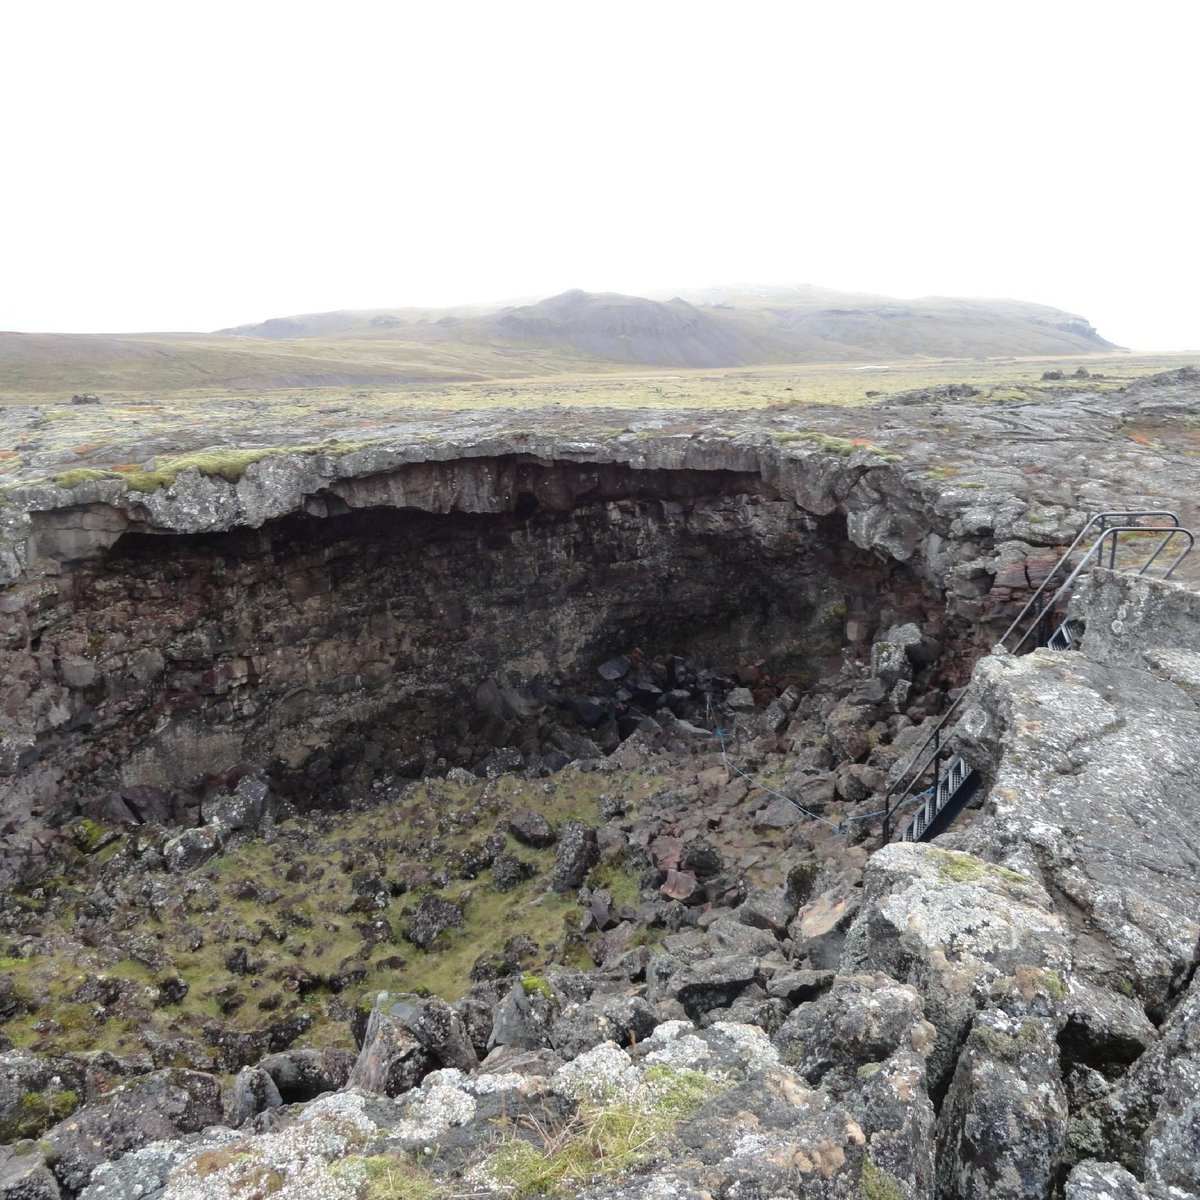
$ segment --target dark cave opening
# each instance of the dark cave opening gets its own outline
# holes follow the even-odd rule
[[[751,682],[759,705],[790,683],[803,688],[851,654],[865,655],[873,632],[898,620],[915,620],[937,637],[943,621],[937,595],[907,567],[851,545],[839,515],[819,518],[737,476],[680,472],[660,497],[643,481],[607,498],[581,483],[572,503],[548,503],[545,489],[523,487],[511,494],[509,511],[476,513],[330,506],[328,516],[292,515],[256,529],[193,535],[125,533],[105,557],[78,566],[73,583],[74,615],[61,639],[84,638],[98,670],[81,688],[89,716],[65,750],[69,772],[94,798],[121,792],[144,804],[148,789],[174,790],[248,764],[269,771],[275,786],[305,806],[338,805],[382,779],[466,770],[552,770],[566,760],[608,753],[655,710],[695,724],[704,694]],[[597,667],[632,655],[628,678],[603,680]]]

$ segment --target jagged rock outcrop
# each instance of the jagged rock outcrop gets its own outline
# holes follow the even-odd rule
[[[1200,794],[1200,772],[1194,752],[1200,733],[1196,636],[1180,627],[1197,608],[1195,593],[1185,588],[1098,570],[1080,595],[1081,610],[1088,613],[1088,629],[1080,655],[1038,651],[1025,657],[991,656],[977,665],[970,704],[959,729],[964,753],[991,777],[986,813],[968,832],[963,845],[986,857],[1033,873],[1083,921],[1074,945],[1080,971],[1097,984],[1126,981],[1151,1014],[1160,1019],[1196,965],[1200,923],[1195,885],[1200,856],[1196,835],[1194,797]],[[1119,611],[1140,613],[1127,634],[1113,632]],[[1154,625],[1154,610],[1169,614],[1166,625]]]

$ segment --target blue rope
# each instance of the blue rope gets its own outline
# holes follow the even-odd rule
[[[841,833],[841,826],[806,808],[795,800],[777,791],[748,774],[729,759],[726,751],[723,728],[718,725],[714,731],[721,749],[723,762],[727,770],[742,777],[754,786],[777,798],[790,804],[803,814],[829,827],[836,833]]]

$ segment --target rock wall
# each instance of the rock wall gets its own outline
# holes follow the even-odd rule
[[[665,470],[491,459],[342,481],[305,501],[304,512],[222,531],[166,534],[121,510],[94,503],[32,512],[30,545],[45,574],[6,593],[6,677],[1,696],[3,817],[18,822],[31,811],[52,823],[77,810],[109,821],[147,814],[183,820],[180,797],[164,794],[244,762],[267,767],[310,800],[335,782],[369,788],[373,770],[419,775],[435,760],[472,767],[508,719],[560,720],[573,676],[586,694],[588,672],[607,657],[639,647],[658,654],[684,654],[721,669],[763,657],[789,678],[810,679],[851,640],[864,644],[884,621],[915,620],[937,635],[945,625],[942,600],[911,567],[853,545],[836,518],[816,518],[754,472]],[[198,525],[156,494],[147,501],[162,522]],[[535,683],[543,690],[514,701],[496,689]]]

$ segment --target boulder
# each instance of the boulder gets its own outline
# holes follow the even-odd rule
[[[308,1101],[326,1092],[337,1090],[346,1084],[356,1060],[352,1052],[332,1046],[321,1050],[310,1048],[293,1048],[265,1057],[256,1066],[268,1075],[285,1104]]]
[[[587,906],[581,928],[586,932],[592,930],[603,931],[614,927],[618,924],[619,918],[613,896],[607,889],[599,888],[592,891],[586,902]]]
[[[759,978],[759,970],[756,961],[749,957],[736,954],[724,954],[702,959],[684,966],[671,977],[667,992],[682,1003],[689,1016],[694,1020],[714,1010],[728,1007],[740,993]]]
[[[707,838],[698,838],[687,842],[683,847],[680,858],[680,867],[691,873],[699,880],[703,881],[718,875],[723,869],[724,864],[720,851]]]
[[[699,886],[695,876],[689,872],[670,869],[659,889],[662,895],[669,899],[682,902],[686,902],[698,893]]]
[[[555,862],[548,881],[552,890],[561,893],[575,889],[582,885],[591,869],[599,863],[600,855],[596,828],[577,821],[566,822],[561,830],[555,852]]]
[[[871,653],[871,670],[873,675],[883,683],[885,688],[890,691],[898,682],[910,680],[912,675],[912,665],[903,645],[890,641],[882,640],[874,643]]]
[[[807,959],[812,967],[818,969],[832,969],[838,966],[847,933],[858,913],[861,903],[857,895],[832,890],[823,893],[802,907],[788,927],[788,935],[792,940],[792,953],[795,960]]]
[[[417,1085],[430,1070],[440,1067],[471,1069],[479,1064],[470,1038],[459,1014],[447,1002],[435,997],[424,998],[409,994],[388,994],[379,994],[369,1017],[361,1050],[345,1085],[363,1091],[395,1096]]]
[[[546,848],[554,843],[556,835],[551,825],[543,815],[530,810],[519,810],[511,815],[508,822],[508,829],[516,839],[523,844],[535,848]]]
[[[1189,591],[1098,570],[1094,584],[1098,609],[1088,628],[1094,646],[1105,623],[1123,628],[1109,661],[1092,661],[1091,652],[1064,654],[1042,649],[1020,657],[993,654],[977,664],[956,736],[963,755],[992,782],[985,812],[964,833],[963,849],[1039,875],[1089,928],[1079,952],[1093,974],[1127,981],[1153,1021],[1160,1022],[1193,969],[1200,932],[1200,849],[1196,846],[1194,796],[1200,792],[1200,711],[1195,700],[1200,684],[1200,656],[1193,651],[1155,651],[1155,639],[1186,636],[1178,626],[1199,603]]]
[[[54,1174],[48,1168],[40,1153],[33,1152],[12,1155],[0,1162],[0,1200],[60,1200],[62,1194]]]
[[[1074,1156],[1110,1157],[1138,1169],[1148,1186],[1200,1194],[1200,974],[1196,975],[1155,1041],[1106,1094],[1084,1107],[1072,1120],[1071,1139]]]
[[[624,1048],[645,1041],[662,1019],[654,1007],[641,997],[618,996],[597,996],[585,1001],[568,1003],[554,1017],[550,1030],[550,1046],[565,1058],[572,1058],[605,1042],[613,1042]]]
[[[9,1143],[24,1138],[36,1138],[46,1129],[68,1116],[85,1097],[84,1071],[78,1063],[70,1059],[19,1050],[9,1050],[0,1055],[0,1142]]]
[[[220,850],[224,840],[224,829],[218,825],[207,825],[187,830],[167,842],[162,849],[168,871],[175,873],[190,870],[211,858]]]
[[[873,743],[869,735],[869,730],[875,719],[875,714],[872,708],[856,705],[844,699],[836,705],[825,721],[825,732],[831,750],[838,760],[856,761],[865,758],[872,748]],[[830,788],[832,798],[832,782]]]
[[[199,1131],[222,1120],[221,1086],[217,1077],[200,1072],[178,1069],[164,1069],[130,1080],[102,1098],[87,1105],[48,1131],[43,1140],[48,1164],[62,1187],[76,1193],[86,1185],[95,1167],[149,1143]]]
[[[784,1060],[811,1085],[820,1086],[837,1097],[855,1090],[862,1072],[869,1071],[903,1049],[913,1051],[924,1057],[934,1046],[935,1030],[925,1018],[922,997],[914,988],[879,973],[868,975],[841,975],[834,980],[832,989],[824,997],[798,1005],[772,1039]]]
[[[223,831],[230,832],[246,828],[257,828],[271,810],[271,799],[268,784],[251,776],[243,776],[231,793],[223,794],[205,802],[202,807],[202,814],[206,824],[218,825]]]
[[[602,679],[608,682],[614,682],[623,678],[631,671],[632,661],[628,656],[619,656],[602,662],[597,669],[597,672]]]
[[[223,1097],[224,1120],[231,1128],[238,1128],[262,1111],[280,1107],[284,1101],[270,1074],[260,1066],[242,1068],[225,1091]]]
[[[549,1046],[551,1021],[558,1007],[558,1001],[549,985],[539,977],[526,976],[514,981],[510,989],[494,1010],[492,1029],[488,1044],[489,1051],[499,1047],[511,1047],[530,1050]]]
[[[817,998],[831,987],[835,976],[833,971],[825,970],[791,970],[774,973],[767,984],[767,992],[769,996],[785,1000],[792,1005],[798,1005]]]
[[[937,1042],[929,1062],[932,1087],[940,1087],[951,1071],[957,1050],[976,1012],[997,997],[1028,988],[1049,1007],[1064,993],[1072,956],[1065,922],[1054,911],[1044,888],[1031,877],[967,855],[924,844],[894,843],[873,854],[866,869],[862,909],[846,936],[841,962],[842,973],[882,973],[916,987],[924,998],[925,1014],[937,1028]]]
[[[445,929],[462,926],[464,919],[462,905],[431,894],[426,894],[421,899],[407,921],[404,931],[404,937],[422,950],[428,950]]]
[[[1067,1130],[1068,1102],[1061,1074],[1054,1022],[1044,1019],[1016,1018],[995,1008],[978,1014],[961,1054],[938,1121],[937,1194],[940,1200],[1025,1200],[1029,1197],[1049,1197],[1056,1179]]]
[[[509,853],[502,853],[497,856],[492,864],[492,883],[496,890],[503,893],[510,891],[537,874],[537,869],[532,863],[528,863]]]
[[[754,888],[748,892],[744,901],[737,909],[738,919],[744,924],[767,930],[782,938],[788,925],[796,915],[797,907],[784,891],[768,891]]]
[[[1124,1168],[1114,1163],[1089,1160],[1077,1165],[1068,1176],[1064,1191],[1064,1200],[1150,1200],[1149,1194],[1140,1182]]]

